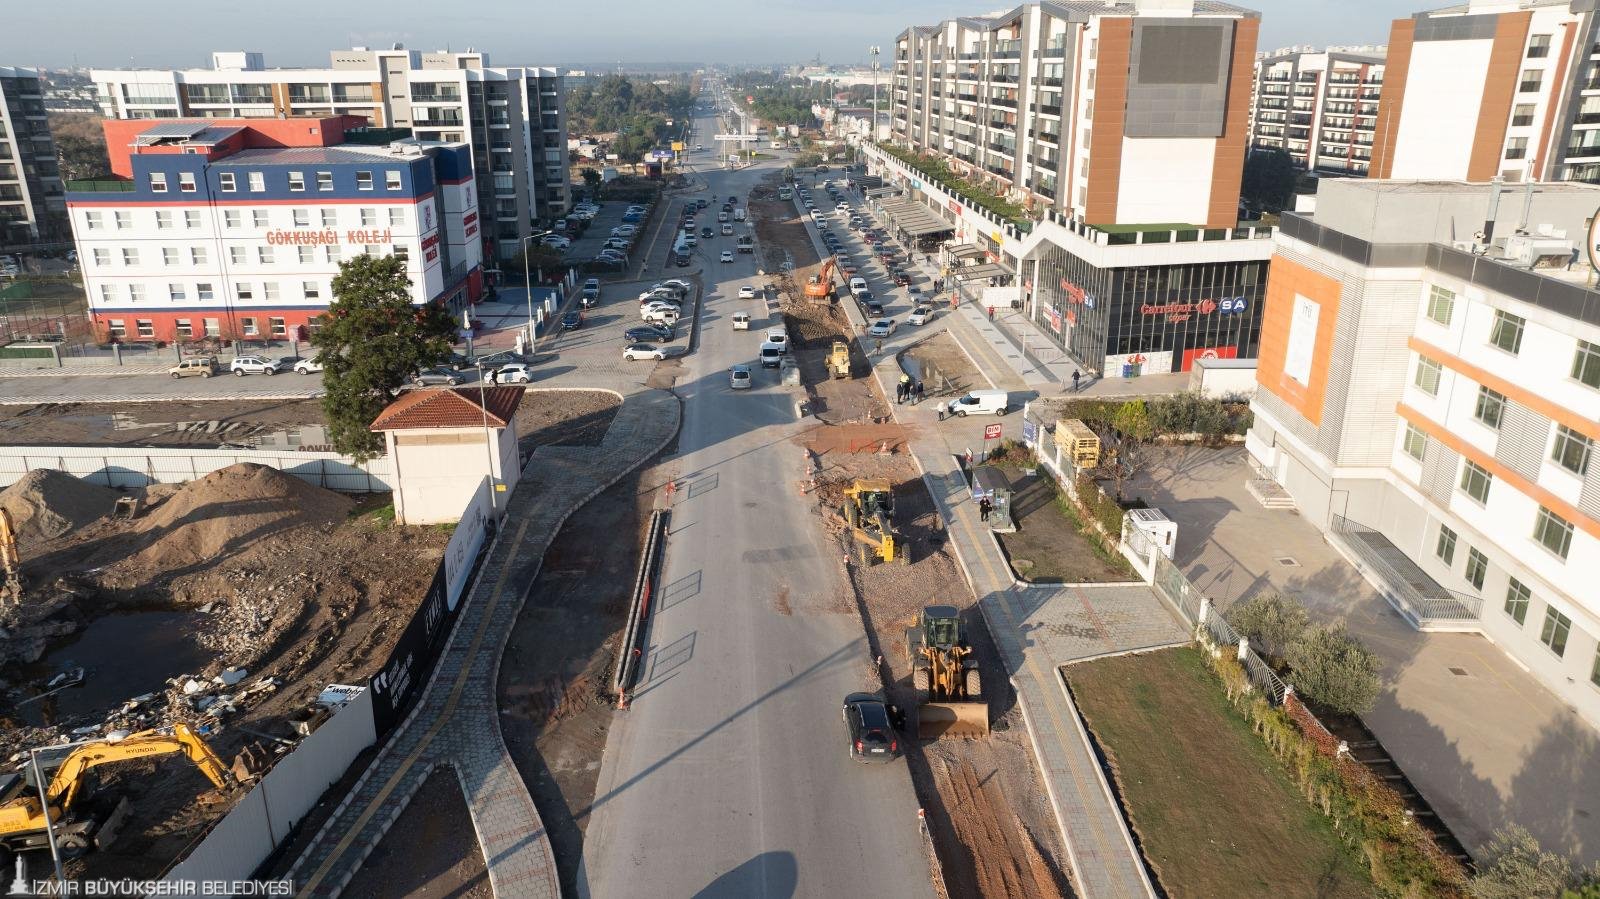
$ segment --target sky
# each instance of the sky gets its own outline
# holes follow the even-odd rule
[[[571,67],[670,62],[769,65],[807,61],[818,55],[831,64],[865,63],[873,43],[889,51],[895,36],[909,26],[1012,8],[946,0],[607,0],[584,2],[494,0],[454,3],[441,0],[277,0],[267,3],[202,0],[0,0],[0,65],[174,68],[208,67],[211,50],[260,50],[270,66],[322,66],[330,49],[400,43],[411,49],[476,49],[489,52],[492,65],[554,65]],[[1260,50],[1302,44],[1327,45],[1386,43],[1390,20],[1451,3],[1445,0],[1234,0],[1263,14]]]

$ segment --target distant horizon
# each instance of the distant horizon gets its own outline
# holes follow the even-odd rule
[[[389,0],[375,21],[371,7],[349,12],[320,0],[278,0],[275,15],[251,21],[247,29],[207,0],[164,0],[161,18],[124,0],[61,0],[7,10],[8,31],[0,40],[0,64],[45,69],[208,69],[212,51],[247,49],[264,53],[269,68],[326,68],[329,51],[354,46],[386,47],[399,42],[412,49],[473,48],[489,53],[493,66],[540,65],[579,69],[726,66],[763,68],[807,63],[820,54],[825,64],[849,67],[869,64],[868,46],[877,45],[890,54],[896,36],[910,26],[997,11],[991,4],[953,0],[878,0],[870,5],[848,0],[774,0],[732,13],[712,0],[681,0],[669,11],[639,0],[615,0],[605,8],[611,29],[595,28],[591,8],[565,6],[538,12],[536,26],[527,9],[504,0],[487,0],[442,19],[435,3],[422,0]],[[1391,20],[1442,4],[1441,0],[1248,0],[1239,5],[1262,12],[1261,51],[1304,45],[1380,45],[1386,43]],[[687,62],[628,63],[628,58],[678,58]],[[307,38],[306,19],[315,19],[317,38]]]

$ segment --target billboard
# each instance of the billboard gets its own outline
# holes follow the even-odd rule
[[[1216,347],[1193,348],[1183,351],[1180,371],[1190,371],[1196,359],[1232,359],[1237,358],[1238,350],[1237,346],[1220,346]]]

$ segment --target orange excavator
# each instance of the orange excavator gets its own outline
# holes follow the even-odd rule
[[[834,297],[834,277],[837,267],[835,259],[829,257],[817,274],[810,277],[804,289],[804,295],[811,300],[833,301]]]

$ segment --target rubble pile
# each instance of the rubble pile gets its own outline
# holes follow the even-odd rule
[[[0,506],[10,515],[20,546],[33,547],[66,534],[110,513],[119,494],[113,490],[93,484],[61,471],[50,469],[33,469],[21,479],[0,492]]]

